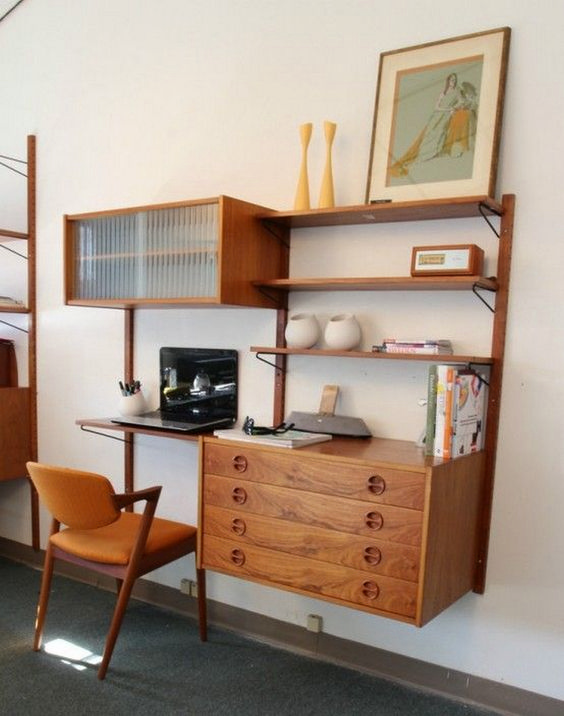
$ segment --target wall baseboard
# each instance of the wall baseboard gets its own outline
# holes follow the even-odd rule
[[[238,608],[208,600],[208,619],[210,624],[269,644],[397,682],[412,688],[428,691],[511,716],[562,716],[563,701],[493,681],[326,634],[310,632],[304,628]],[[136,585],[132,597],[197,618],[196,598],[182,594],[179,590],[141,578]],[[0,537],[0,555],[38,568],[42,568],[44,553],[26,545]],[[105,589],[114,590],[115,580],[104,578],[70,564],[58,561],[56,573]]]

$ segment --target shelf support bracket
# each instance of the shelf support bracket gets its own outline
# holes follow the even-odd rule
[[[122,442],[127,443],[131,442],[130,438],[122,438],[95,430],[88,428],[81,424],[80,428],[82,431],[96,435],[97,435]]]
[[[26,334],[30,333],[29,332],[28,330],[15,325],[7,321],[0,319],[0,323],[1,323],[10,327],[14,329],[22,332]]]
[[[501,238],[500,232],[494,226],[486,213],[486,209],[490,211],[494,210],[483,202],[480,202],[478,206],[480,213],[490,228],[497,237],[498,239]],[[501,215],[497,212],[493,212],[498,216]]]
[[[23,259],[28,260],[28,256],[19,252],[14,250],[15,249],[10,248],[4,244],[0,244],[0,248],[1,248],[9,252],[14,254]]]
[[[290,245],[289,243],[282,234],[275,230],[276,223],[270,221],[266,218],[262,218],[261,222],[265,229],[270,233],[281,243],[282,243],[285,248],[289,249]]]
[[[276,370],[285,373],[286,369],[269,360],[265,359],[261,353],[256,353],[256,358],[260,361],[272,367]]]
[[[478,372],[478,367],[482,364],[480,364],[469,362],[467,365],[468,369],[472,371],[479,379],[481,383],[484,383],[489,389],[490,385],[489,381],[484,378],[482,374]]]
[[[273,302],[275,308],[279,308],[284,307],[284,303],[280,297],[270,292],[263,286],[257,286],[259,292],[263,295],[269,300]]]
[[[484,298],[479,292],[480,288],[475,282],[472,287],[472,290],[475,296],[493,313],[495,313],[495,307],[494,307],[484,299]],[[481,289],[484,290],[492,290],[490,289]]]

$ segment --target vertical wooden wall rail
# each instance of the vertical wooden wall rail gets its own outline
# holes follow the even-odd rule
[[[497,272],[498,288],[496,296],[492,336],[492,354],[493,362],[490,378],[488,411],[487,416],[485,447],[486,456],[481,515],[480,543],[478,545],[478,558],[474,586],[474,592],[484,593],[493,498],[494,478],[500,414],[500,409],[507,317],[515,202],[515,195],[503,195],[502,200],[503,213],[501,218]]]
[[[135,332],[134,319],[134,309],[124,309],[124,381],[131,383],[134,379],[134,336]],[[126,493],[134,490],[134,434],[130,433],[125,436],[124,449],[124,484]],[[132,511],[133,507],[128,505],[128,510]]]
[[[284,420],[285,404],[286,360],[286,355],[277,355],[275,361],[275,375],[273,417],[273,425],[278,425]],[[276,340],[276,347],[282,347],[286,344],[284,336],[288,313],[286,308],[277,309]]]
[[[36,243],[36,137],[30,134],[27,138],[27,213],[28,255],[27,270],[29,321],[28,322],[28,380],[30,396],[30,456],[32,461],[37,461],[38,457],[37,397],[37,368],[36,353],[37,349],[36,332],[36,270],[37,266],[36,255],[37,248]],[[39,551],[40,545],[39,504],[37,493],[30,480],[31,501],[32,548]]]

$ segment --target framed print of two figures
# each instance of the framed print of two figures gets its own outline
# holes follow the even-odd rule
[[[382,200],[411,201],[470,196],[494,196],[510,35],[510,28],[506,27],[384,53],[380,57],[379,70],[366,195],[366,203]]]

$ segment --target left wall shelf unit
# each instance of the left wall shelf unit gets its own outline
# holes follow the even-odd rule
[[[27,155],[25,159],[3,158],[1,170],[12,170],[15,174],[23,176],[26,183],[26,194],[27,230],[23,232],[4,227],[0,213],[0,263],[10,271],[8,261],[25,261],[27,265],[27,285],[25,289],[26,301],[22,304],[3,301],[0,305],[0,338],[4,339],[0,345],[3,349],[3,360],[0,366],[0,481],[27,479],[26,461],[37,459],[37,391],[36,338],[36,137],[31,135],[27,137]],[[32,542],[34,549],[39,549],[39,512],[37,495],[30,482],[31,494],[31,518]],[[15,346],[27,352],[27,377],[17,368]],[[19,314],[25,314],[26,319],[23,323],[15,318]]]

